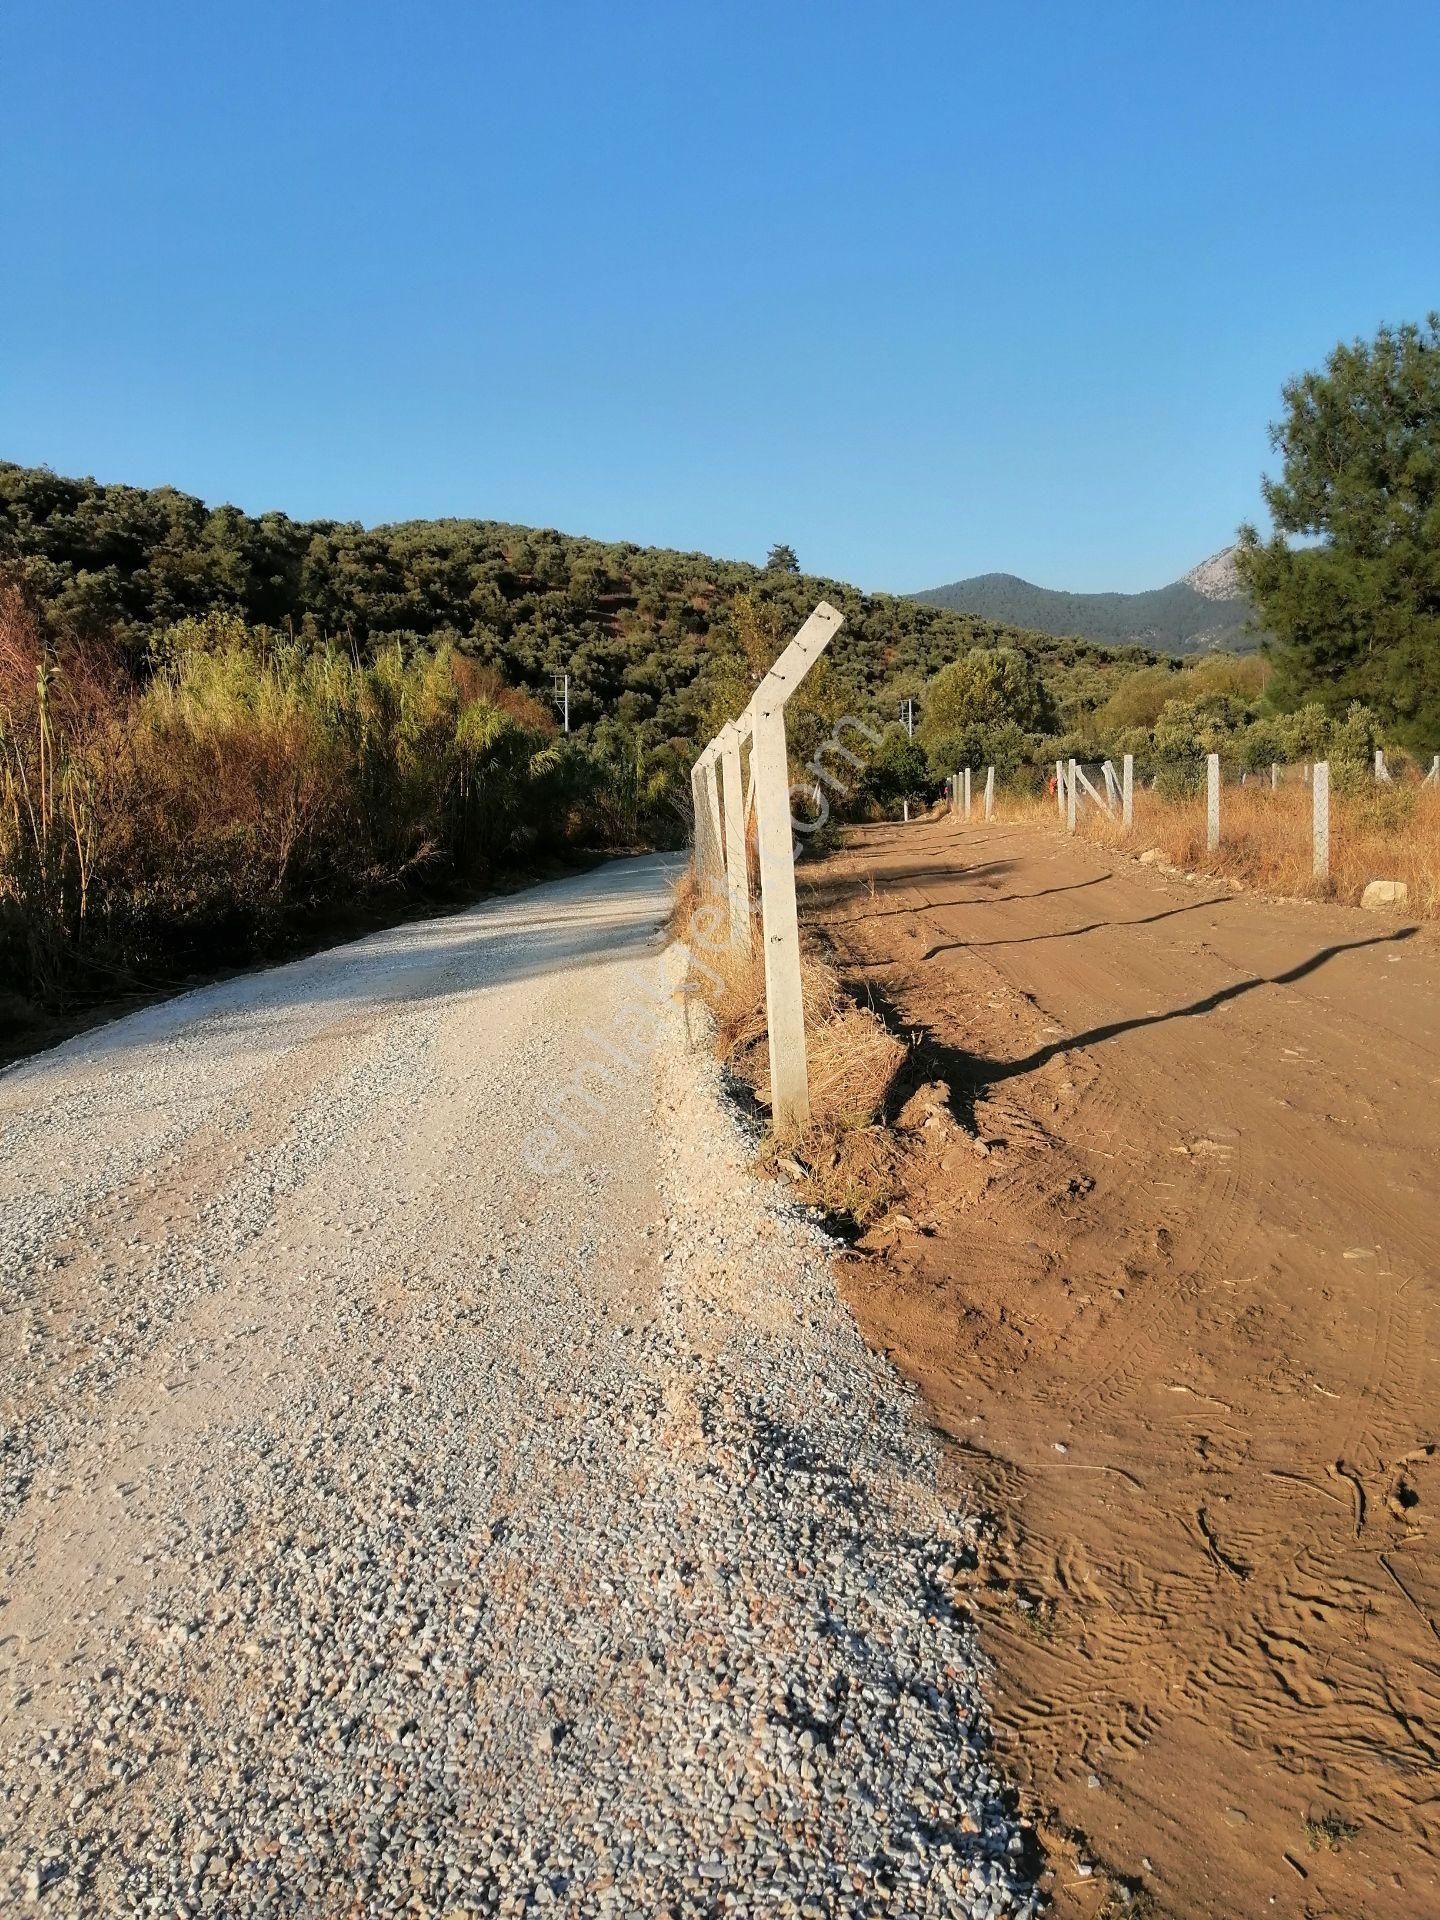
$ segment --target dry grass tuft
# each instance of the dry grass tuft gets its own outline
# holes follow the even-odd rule
[[[801,955],[812,1121],[801,1138],[781,1148],[772,1141],[765,1150],[769,1158],[799,1180],[803,1196],[813,1204],[863,1225],[878,1216],[898,1193],[901,1147],[881,1118],[908,1051],[873,1012],[857,1004],[835,970],[807,940]],[[687,871],[678,888],[670,927],[694,955],[693,971],[713,1021],[715,1053],[730,1074],[768,1108],[770,1085],[762,956],[757,938],[748,952],[725,943],[723,910],[702,903],[692,872]]]
[[[1205,798],[1172,799],[1148,790],[1136,792],[1134,827],[1127,833],[1119,822],[1090,805],[1081,814],[1077,831],[1089,840],[1133,852],[1155,847],[1175,867],[1232,879],[1259,891],[1358,905],[1366,883],[1374,879],[1401,879],[1409,888],[1409,912],[1428,917],[1440,916],[1440,790],[1410,783],[1379,786],[1365,777],[1356,786],[1331,791],[1330,880],[1317,882],[1312,873],[1311,796],[1307,786],[1289,783],[1272,792],[1266,782],[1224,787],[1221,797],[1221,845],[1213,854],[1206,849]],[[1056,827],[1054,801],[1008,801],[1002,816]]]

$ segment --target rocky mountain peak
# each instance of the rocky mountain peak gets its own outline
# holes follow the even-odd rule
[[[1183,582],[1205,598],[1216,600],[1228,600],[1242,597],[1244,592],[1235,562],[1236,547],[1232,544],[1206,559],[1182,576]]]

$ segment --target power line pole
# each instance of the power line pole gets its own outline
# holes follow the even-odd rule
[[[568,735],[570,730],[569,675],[567,671],[563,676],[562,686],[556,689],[554,697],[556,703],[561,709],[564,733]]]
[[[914,700],[910,696],[900,700],[900,711],[902,720],[906,723],[908,737],[913,740],[914,734]]]

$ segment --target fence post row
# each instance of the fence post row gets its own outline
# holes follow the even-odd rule
[[[802,994],[785,703],[843,623],[843,615],[824,601],[819,603],[758,686],[744,712],[704,747],[691,772],[695,805],[695,859],[702,890],[726,892],[732,940],[743,946],[750,942],[749,879],[745,824],[752,803],[756,816],[770,1072],[772,1118],[777,1135],[790,1135],[807,1125],[810,1113]],[[741,748],[750,742],[750,783],[748,797],[742,799]],[[716,784],[717,761],[724,776],[725,798],[723,817]]]
[[[1057,810],[1068,831],[1076,832],[1079,792],[1082,788],[1100,808],[1112,817],[1118,801],[1125,828],[1133,826],[1134,810],[1134,755],[1124,754],[1121,775],[1117,776],[1112,761],[1103,762],[1101,768],[1104,785],[1103,792],[1091,781],[1078,760],[1056,761],[1055,766]],[[994,767],[987,771],[986,800],[986,817],[989,818],[993,799]]]

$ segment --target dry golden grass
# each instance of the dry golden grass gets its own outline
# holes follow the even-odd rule
[[[1213,854],[1206,849],[1205,797],[1176,800],[1142,789],[1135,795],[1135,823],[1130,832],[1091,804],[1082,809],[1077,831],[1087,839],[1133,852],[1155,847],[1173,867],[1234,879],[1249,888],[1290,897],[1308,897],[1358,905],[1366,883],[1374,879],[1401,880],[1409,887],[1409,911],[1430,918],[1440,914],[1440,790],[1412,784],[1377,785],[1364,777],[1353,789],[1331,791],[1330,880],[1317,881],[1312,873],[1311,793],[1304,785],[1287,784],[1272,792],[1265,781],[1223,788],[1221,799],[1221,844]],[[1004,802],[999,810],[1001,818],[1022,819],[1056,828],[1054,799]]]
[[[815,1204],[864,1224],[878,1215],[898,1191],[899,1146],[881,1117],[908,1051],[873,1012],[859,1005],[810,941],[804,941],[801,964],[811,1111],[810,1125],[798,1140],[766,1147],[768,1156],[799,1176],[802,1194]],[[723,910],[702,902],[691,870],[679,882],[671,925],[674,936],[691,948],[692,970],[713,1020],[715,1053],[730,1074],[768,1108],[770,1089],[763,965],[758,936],[748,951],[725,943]]]

